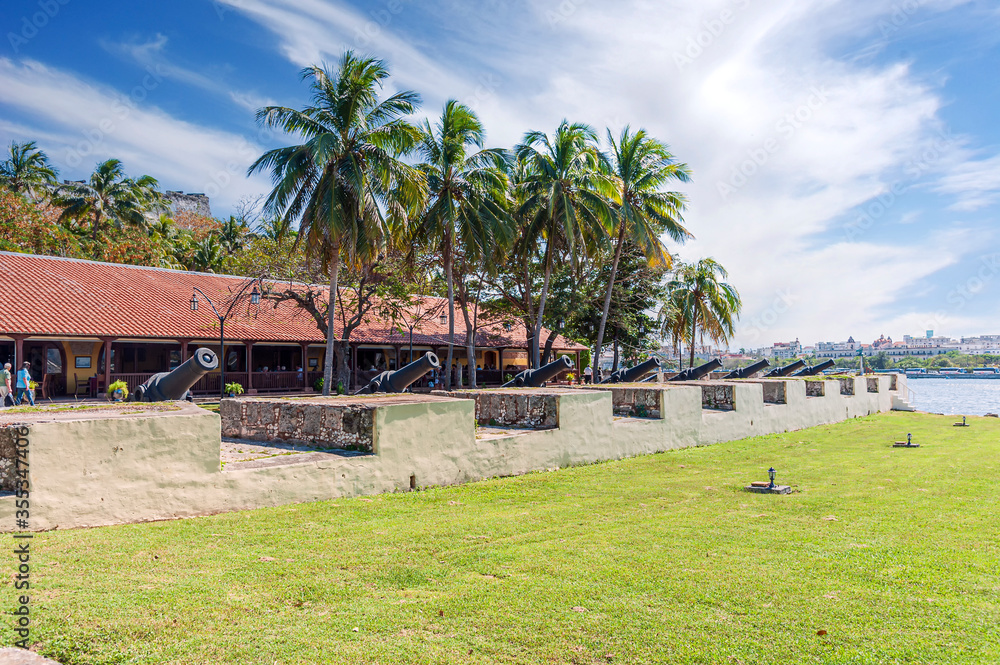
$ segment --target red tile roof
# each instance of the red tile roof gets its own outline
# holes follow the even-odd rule
[[[241,277],[103,263],[83,260],[0,252],[0,334],[168,339],[212,339],[218,335],[218,321],[203,298],[199,311],[191,311],[189,303],[195,286],[210,296],[219,308],[248,281]],[[225,323],[227,339],[263,342],[325,342],[312,316],[292,303],[250,305],[248,297],[237,305]],[[352,334],[351,342],[407,345],[410,332],[401,324],[396,327],[370,314]],[[477,337],[478,347],[528,348],[524,324],[514,323],[509,331],[500,322],[482,326]],[[447,345],[447,324],[442,325],[436,315],[414,327],[413,344],[423,346]],[[422,301],[423,311],[446,311],[446,299],[427,296]],[[585,350],[583,346],[558,336],[553,347],[560,350]],[[456,312],[456,345],[465,344],[464,323],[460,313]],[[335,324],[340,335],[343,326]]]

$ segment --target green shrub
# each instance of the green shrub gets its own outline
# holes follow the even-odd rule
[[[245,393],[244,388],[240,383],[236,382],[226,383],[224,392],[227,394],[234,395],[240,395]]]

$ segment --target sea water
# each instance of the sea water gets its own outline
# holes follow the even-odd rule
[[[920,411],[950,415],[984,415],[988,413],[1000,413],[1000,380],[927,378],[911,379],[907,382],[911,393],[910,404]]]

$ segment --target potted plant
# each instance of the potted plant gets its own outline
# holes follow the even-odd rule
[[[122,380],[117,380],[109,385],[107,390],[108,398],[112,401],[117,402],[121,402],[126,400],[129,394],[128,384]]]
[[[575,374],[571,372],[571,373],[566,374],[566,381],[570,384],[574,383],[574,382],[576,378]]]
[[[324,384],[324,378],[320,377],[314,382],[313,387],[314,391],[318,393],[322,393]]]
[[[39,384],[33,380],[29,380],[28,385],[28,390],[30,394],[31,401],[34,402],[36,395],[36,390]]]
[[[240,383],[236,382],[232,382],[225,385],[225,393],[231,398],[235,397],[244,393],[244,388]]]

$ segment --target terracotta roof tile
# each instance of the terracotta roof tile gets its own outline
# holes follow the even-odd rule
[[[203,298],[198,312],[191,311],[189,302],[195,286],[207,293],[220,309],[246,282],[246,278],[202,273],[102,263],[83,260],[0,252],[0,334],[186,339],[211,339],[218,335],[218,321]],[[238,303],[225,323],[227,339],[266,342],[325,342],[311,315],[291,303],[251,305],[248,298]],[[352,333],[352,343],[409,344],[408,330],[370,316]],[[523,324],[514,324],[509,331],[500,322],[484,325],[478,334],[477,347],[527,348],[527,337]],[[447,345],[447,327],[435,316],[420,323],[414,330],[413,344],[423,346]],[[423,311],[443,309],[447,300],[429,296],[422,299]],[[583,346],[558,336],[553,347],[560,350],[585,350]],[[464,323],[458,317],[455,339],[457,345],[465,344]]]

